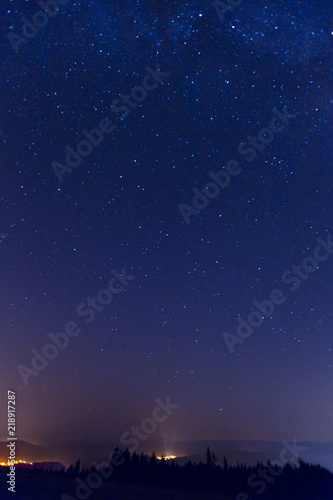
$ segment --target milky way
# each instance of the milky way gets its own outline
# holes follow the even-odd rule
[[[169,396],[180,408],[155,433],[168,442],[183,438],[332,440],[332,301],[333,257],[330,253],[332,166],[332,7],[328,1],[242,1],[221,15],[216,2],[141,1],[93,1],[65,2],[31,37],[17,44],[8,34],[22,36],[23,16],[30,21],[41,8],[35,2],[8,2],[1,6],[2,91],[0,122],[0,143],[2,171],[1,204],[1,276],[2,388],[18,390],[19,437],[41,443],[58,434],[85,439],[116,437],[152,413],[155,399]],[[41,353],[53,334],[63,332],[68,322],[76,322],[81,332],[25,384],[17,366],[32,367],[32,348]],[[73,167],[66,164],[67,147],[77,153],[78,144],[107,117],[116,126]],[[197,193],[232,161],[241,169],[215,197],[193,204]],[[270,315],[256,314],[260,326],[245,327],[243,339],[236,329],[263,300],[270,300],[272,290],[281,290],[285,298]],[[89,325],[77,312],[78,306],[105,289],[109,290],[110,304],[95,303],[95,318]],[[135,278],[118,294],[110,291],[107,283],[123,270]],[[310,265],[319,239],[326,243],[327,258]],[[291,287],[297,271],[307,274],[295,291]],[[186,222],[178,206],[182,204],[194,210]],[[228,347],[225,333],[238,337],[232,353]],[[60,183],[53,162],[67,167]],[[282,119],[284,107],[293,118],[285,124]],[[279,130],[269,133],[273,117]],[[166,75],[159,81],[158,69]]]

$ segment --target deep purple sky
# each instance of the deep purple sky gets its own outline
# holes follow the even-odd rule
[[[2,94],[0,120],[2,183],[0,194],[2,240],[0,244],[1,314],[1,422],[5,422],[6,389],[17,389],[18,437],[40,444],[54,438],[88,440],[117,437],[152,415],[157,397],[181,405],[165,422],[158,424],[154,437],[169,441],[193,439],[333,440],[332,311],[333,254],[318,263],[318,268],[299,279],[299,289],[291,291],[292,283],[282,283],[297,271],[291,269],[318,255],[317,237],[326,242],[332,227],[332,6],[328,0],[243,2],[221,20],[211,2],[87,0],[62,5],[59,12],[15,53],[6,35],[10,32],[22,35],[22,15],[30,19],[39,9],[37,2],[7,2],[1,8]],[[59,333],[69,321],[76,321],[82,332],[25,386],[17,365],[31,367],[32,349],[42,352],[50,332]],[[65,172],[60,184],[51,162],[65,164],[66,146],[76,147],[85,137],[81,131],[94,129],[107,116],[117,126],[71,173]],[[179,209],[179,204],[193,205],[194,187],[202,192],[212,170],[216,174],[234,159],[242,171],[186,224]],[[285,301],[230,353],[223,334],[236,334],[238,316],[246,321],[255,301],[267,300],[274,289],[282,290]],[[75,312],[79,304],[95,297],[122,268],[135,278],[88,324]],[[123,121],[111,108],[120,94],[129,95],[157,65],[168,74]],[[284,107],[296,117],[274,134],[270,143],[253,149],[246,156],[238,151],[240,143],[251,141]]]

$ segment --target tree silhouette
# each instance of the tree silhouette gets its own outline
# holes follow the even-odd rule
[[[212,466],[213,465],[211,451],[210,453],[210,449],[211,448],[207,447],[206,456],[206,462],[208,466]]]

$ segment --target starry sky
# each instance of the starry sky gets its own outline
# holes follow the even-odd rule
[[[332,398],[333,256],[328,243],[332,226],[332,76],[333,8],[328,0],[245,0],[224,12],[210,1],[146,0],[73,0],[63,4],[37,31],[22,41],[23,17],[29,20],[41,9],[36,1],[5,1],[1,6],[1,57],[0,143],[2,182],[0,190],[1,364],[1,418],[4,423],[7,388],[17,390],[18,438],[42,444],[56,437],[86,441],[117,437],[152,414],[156,397],[180,405],[165,423],[159,424],[154,437],[169,441],[198,439],[255,439],[332,441]],[[31,368],[32,348],[41,353],[50,333],[62,332],[69,321],[77,322],[81,332],[25,385],[18,369],[21,364]],[[77,314],[77,306],[94,297],[122,270],[133,278],[113,298],[112,303],[99,308],[90,324]],[[115,125],[74,169],[65,165],[66,147],[75,148],[106,117]],[[252,302],[268,300],[273,290],[282,290],[285,301],[275,307],[272,315],[256,314],[260,323],[247,338],[237,337],[237,327],[255,308]],[[214,198],[195,201],[205,208],[194,208],[194,194],[203,192],[212,172],[219,173],[233,160],[241,171]],[[289,122],[267,137],[267,126],[286,107]],[[136,89],[137,103],[128,96],[146,80],[151,88],[145,94]],[[297,281],[290,279],[305,259],[309,268]],[[248,145],[264,128],[263,139],[256,147]],[[179,207],[187,206],[191,216],[186,221]],[[54,164],[65,166],[60,180]],[[236,341],[231,350],[226,338]],[[319,253],[323,260],[310,260]],[[117,102],[124,111],[116,113]]]

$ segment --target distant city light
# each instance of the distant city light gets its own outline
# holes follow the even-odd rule
[[[178,458],[176,456],[172,455],[165,455],[167,456],[161,455],[163,456],[157,456],[157,459],[160,460],[166,460]]]
[[[19,461],[15,461],[16,466],[18,464],[25,464],[34,465],[32,464],[34,463],[23,460],[17,460]],[[1,461],[0,466],[9,466],[13,465],[12,462],[2,462]]]

